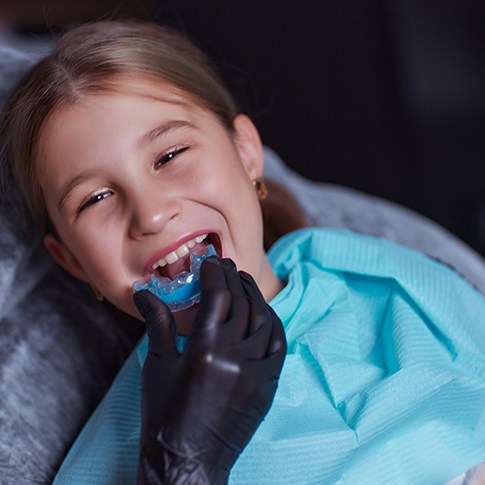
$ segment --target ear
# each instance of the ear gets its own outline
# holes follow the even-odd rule
[[[89,279],[76,258],[73,254],[62,241],[52,234],[49,233],[44,236],[44,245],[54,260],[71,275],[81,280],[89,283]]]
[[[264,161],[263,146],[257,129],[249,117],[240,113],[235,118],[233,122],[233,126],[235,133],[234,141],[242,162],[250,179],[253,180],[263,175]]]

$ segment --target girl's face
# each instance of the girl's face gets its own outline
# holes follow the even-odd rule
[[[132,300],[132,283],[151,272],[154,263],[199,236],[207,234],[221,256],[233,259],[239,268],[252,274],[267,300],[278,291],[280,284],[270,267],[262,246],[262,223],[259,203],[251,181],[262,175],[263,159],[261,143],[256,129],[247,117],[240,115],[234,120],[234,133],[229,133],[213,113],[195,104],[189,96],[168,85],[150,80],[117,79],[118,91],[84,95],[75,103],[60,109],[48,119],[42,131],[37,162],[39,177],[49,215],[58,233],[58,237],[48,234],[45,239],[46,246],[57,261],[73,275],[97,287],[106,298],[121,309],[134,316],[139,316]],[[173,271],[183,262],[183,257],[172,267]]]

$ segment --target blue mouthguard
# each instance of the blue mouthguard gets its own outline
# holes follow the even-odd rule
[[[152,274],[149,280],[139,280],[134,282],[133,287],[135,292],[142,290],[147,290],[165,302],[171,311],[175,312],[187,309],[200,301],[200,267],[203,261],[210,256],[217,256],[214,246],[209,243],[206,254],[199,256],[192,254],[190,256],[190,272],[185,271],[180,273],[172,280],[170,278],[162,276],[158,277]]]

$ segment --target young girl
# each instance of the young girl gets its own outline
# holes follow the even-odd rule
[[[258,198],[264,197],[262,145],[253,123],[240,113],[200,52],[178,36],[151,25],[103,22],[83,26],[60,37],[54,51],[25,77],[11,99],[4,126],[6,154],[31,209],[46,229],[45,246],[67,271],[91,285],[95,293],[133,316],[145,316],[150,334],[150,351],[144,367],[148,343],[143,340],[78,438],[59,471],[56,483],[135,484],[141,435],[140,481],[170,475],[162,483],[201,483],[189,476],[198,467],[207,483],[224,483],[231,466],[230,484],[412,483],[441,484],[485,459],[485,300],[455,273],[417,253],[386,242],[342,232],[319,229],[298,230],[280,239],[267,255],[263,248],[263,227]],[[174,277],[187,266],[188,253],[211,242],[222,259],[210,258],[203,265],[201,305],[174,314],[178,334],[190,336],[182,353],[174,349],[172,314],[159,300],[141,291],[133,298],[133,282],[153,273]],[[283,323],[289,348],[272,406],[261,426],[257,426],[271,404],[285,342],[279,335],[279,318]],[[242,380],[231,378],[233,369],[242,372]],[[139,410],[143,367],[143,399]]]

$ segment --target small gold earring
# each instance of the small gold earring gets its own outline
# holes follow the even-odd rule
[[[265,199],[268,195],[268,190],[265,182],[263,178],[257,178],[251,181],[256,191],[258,198],[260,201]]]
[[[91,288],[98,302],[102,302],[104,300],[104,296],[103,295],[97,287],[91,284]]]

